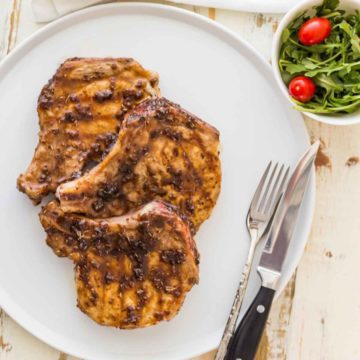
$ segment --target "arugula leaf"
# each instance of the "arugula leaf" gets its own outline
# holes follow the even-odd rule
[[[284,44],[287,41],[290,36],[290,32],[286,27],[282,33],[281,40]]]
[[[352,39],[351,40],[352,49],[354,53],[354,57],[355,55],[357,59],[358,58],[360,57],[360,38],[357,36]]]
[[[286,71],[291,74],[296,74],[302,72],[306,70],[306,67],[304,65],[300,64],[287,64],[286,66],[285,64]]]
[[[316,12],[318,16],[321,16],[326,15],[331,12],[337,8],[339,4],[339,0],[324,0],[322,5],[315,7]]]

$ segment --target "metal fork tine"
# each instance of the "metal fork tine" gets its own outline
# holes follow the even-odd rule
[[[268,198],[265,206],[264,213],[266,214],[273,208],[272,203],[273,205],[273,199],[276,192],[276,190],[280,189],[283,187],[278,188],[279,183],[284,169],[284,164],[283,164],[280,169],[277,175],[275,182],[272,187],[272,189]]]
[[[270,161],[261,179],[255,192],[252,200],[250,206],[250,210],[252,211],[256,210],[257,205],[259,201],[260,196],[262,192],[263,187],[270,169],[272,164],[272,161]]]
[[[259,213],[261,213],[264,207],[267,196],[272,183],[274,177],[278,166],[278,163],[276,163],[266,187],[265,191],[262,196],[259,207],[258,208]]]
[[[281,183],[279,187],[276,195],[275,200],[273,203],[272,207],[270,211],[273,212],[274,208],[279,200],[283,192],[284,186],[286,182],[290,169],[290,167],[287,167],[286,171],[284,175]]]

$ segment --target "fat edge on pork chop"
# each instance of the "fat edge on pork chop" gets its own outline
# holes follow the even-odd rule
[[[58,256],[71,258],[75,265],[75,278],[77,293],[77,304],[82,311],[99,324],[127,329],[150,326],[164,320],[169,320],[177,314],[181,307],[187,293],[198,282],[199,276],[198,266],[199,256],[187,222],[182,219],[174,210],[172,206],[159,201],[153,201],[123,216],[107,219],[90,219],[74,214],[67,214],[63,212],[56,201],[52,201],[43,208],[40,214],[40,220],[47,234],[47,243]]]
[[[32,160],[26,172],[20,175],[17,182],[18,189],[23,192],[37,205],[46,194],[55,192],[57,186],[63,182],[79,177],[102,160],[116,140],[121,123],[126,112],[145,99],[159,95],[158,80],[158,74],[144,69],[136,60],[125,58],[74,58],[65,61],[58,69],[53,77],[42,90],[38,100],[38,113],[40,130],[38,143]]]
[[[195,231],[209,217],[219,195],[221,184],[221,167],[219,155],[219,133],[216,129],[165,98],[155,98],[144,101],[126,115],[116,143],[101,163],[83,176],[59,186],[56,193],[63,211],[80,213],[92,217],[108,217],[122,215],[134,208],[155,199],[160,199],[177,207],[191,222]]]

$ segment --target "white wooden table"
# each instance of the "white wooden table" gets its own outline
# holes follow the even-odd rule
[[[258,355],[256,360],[360,360],[360,354],[360,219],[360,126],[338,127],[324,125],[305,119],[309,134],[313,138],[320,138],[322,142],[322,150],[317,160],[317,198],[314,222],[308,245],[297,271],[283,293],[274,305]],[[281,16],[244,13],[187,6],[183,7],[206,16],[227,26],[252,44],[266,59],[270,59],[270,53],[272,37]],[[75,360],[72,357],[58,351],[39,341],[20,327],[0,309],[0,360]],[[4,57],[17,44],[42,26],[33,22],[30,6],[30,0],[0,0],[0,58]],[[195,360],[208,360],[213,358],[214,353],[209,353]]]

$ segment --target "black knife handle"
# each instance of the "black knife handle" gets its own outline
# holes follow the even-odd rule
[[[262,286],[240,323],[229,345],[228,352],[225,360],[253,360],[255,357],[257,349],[263,333],[270,310],[275,291],[271,289]]]

